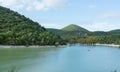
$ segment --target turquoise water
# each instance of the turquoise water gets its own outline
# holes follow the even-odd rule
[[[68,46],[64,48],[32,48],[10,49],[0,49],[0,72],[8,72],[8,70],[15,69],[16,69],[17,72],[112,72],[115,70],[118,72],[120,72],[120,49],[118,48],[103,46],[93,46],[79,45],[75,45],[73,46]]]

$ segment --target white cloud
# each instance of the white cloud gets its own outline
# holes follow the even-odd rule
[[[89,5],[88,7],[92,9],[96,8],[98,6],[94,5]]]
[[[113,12],[108,12],[110,13],[106,13],[100,16],[100,18],[105,18],[103,19],[108,18],[112,18],[119,17],[120,15],[119,13]]]
[[[66,6],[67,2],[67,0],[44,0],[43,2],[46,6],[47,7],[57,8],[61,8],[65,6]]]
[[[0,0],[0,5],[2,6],[9,7],[14,9],[18,9],[23,8],[23,5],[18,2],[20,1],[14,0]]]
[[[31,11],[32,10],[32,6],[28,6],[26,9],[27,11]]]
[[[0,0],[0,5],[7,7],[8,7],[15,10],[18,9],[23,9],[23,8],[29,11],[31,10],[32,11],[37,10],[35,11],[47,10],[53,8],[51,9],[61,8],[65,7],[67,4],[67,0]]]
[[[15,4],[16,0],[0,0],[1,5],[3,5],[7,6]]]
[[[44,10],[45,6],[44,3],[38,1],[34,1],[33,4],[34,9],[37,10]]]
[[[62,26],[58,24],[50,23],[48,24],[40,24],[43,26],[47,28],[55,28],[60,29]]]
[[[57,29],[55,28],[60,29],[66,26],[66,24],[63,25],[59,24],[52,23],[48,23],[46,24],[45,23],[41,24],[41,25],[47,28],[53,28]]]
[[[83,27],[91,31],[109,31],[115,29],[120,29],[120,25],[115,26],[117,25],[116,24],[114,25],[107,22],[96,22],[98,23],[88,24],[82,24],[82,28]]]

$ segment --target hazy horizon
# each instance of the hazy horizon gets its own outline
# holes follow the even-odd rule
[[[116,29],[120,29],[120,20],[119,22],[120,16],[120,11],[119,7],[120,5],[120,1],[116,0],[110,0],[112,1],[106,0],[99,0],[101,1],[89,0],[82,1],[74,0],[75,1],[71,0],[0,0],[0,6],[3,6],[11,9],[20,13],[21,14],[26,16],[27,17],[28,17],[34,21],[38,22],[40,24],[46,28],[53,28],[60,29],[70,24],[75,24],[80,26],[90,31],[108,31]]]

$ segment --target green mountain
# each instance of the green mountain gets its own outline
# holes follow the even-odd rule
[[[47,31],[49,31],[58,35],[64,33],[64,31],[58,29],[48,28],[47,27]]]
[[[120,29],[115,29],[117,30],[112,30],[108,32],[111,34],[120,34]]]
[[[57,35],[62,36],[64,34],[70,33],[68,31],[64,31],[60,29],[47,28],[47,32],[48,31]]]
[[[7,8],[3,7],[0,6],[0,44],[5,45],[50,45],[61,44],[65,44],[63,40],[60,37],[49,32],[43,27],[38,23],[31,20],[32,19],[27,18],[23,15],[21,15],[18,13],[11,10]]]
[[[67,26],[62,29],[64,31],[76,31],[85,32],[89,32],[89,31],[81,27],[74,24],[71,24]]]
[[[48,31],[60,36],[64,39],[68,41],[73,38],[83,37],[87,35],[89,32],[89,31],[79,26],[71,24],[71,25],[68,26],[63,28],[64,29],[55,29],[49,28],[47,29]]]

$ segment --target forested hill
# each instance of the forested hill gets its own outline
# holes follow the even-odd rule
[[[114,34],[120,34],[120,29],[115,29],[117,30],[113,30],[109,31],[109,33]]]
[[[86,29],[81,27],[74,24],[71,24],[67,26],[60,30],[67,31],[75,31],[86,32],[90,32]]]
[[[49,32],[43,27],[38,23],[31,20],[32,19],[27,18],[23,15],[21,15],[18,13],[11,10],[7,8],[5,8],[1,6],[0,7],[0,45],[50,45],[61,44],[65,44],[63,40],[60,37]]]
[[[89,32],[87,29],[81,27],[74,24],[71,24],[61,29],[55,29],[49,28],[47,29],[48,31],[56,34],[57,35],[61,36],[62,38],[67,40],[67,41],[73,38],[83,37],[87,35]]]
[[[72,25],[74,24],[70,25],[66,27],[65,27],[62,29],[46,29],[49,31],[56,34],[57,35],[59,35],[63,38],[67,40],[65,41],[68,41],[70,43],[76,43],[91,44],[100,43],[105,44],[103,43],[108,44],[120,44],[120,29],[112,30],[107,32],[101,31],[94,31],[96,32],[88,31],[88,30],[76,25]]]

